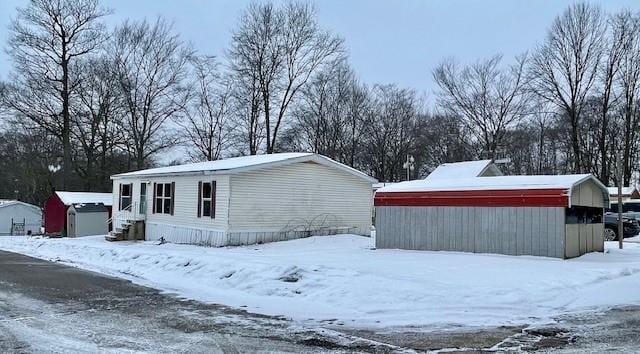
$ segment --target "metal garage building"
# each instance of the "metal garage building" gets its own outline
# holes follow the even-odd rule
[[[421,250],[436,250],[545,256],[561,258],[570,258],[594,251],[603,251],[603,208],[609,206],[609,195],[606,187],[590,174],[556,176],[507,176],[417,180],[395,184],[378,190],[375,195],[376,219],[376,247]]]

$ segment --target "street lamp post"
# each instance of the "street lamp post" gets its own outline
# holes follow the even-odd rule
[[[414,170],[415,168],[415,160],[413,156],[408,154],[406,160],[403,165],[403,169],[404,167],[406,170],[406,179],[407,181],[410,180],[410,172]]]

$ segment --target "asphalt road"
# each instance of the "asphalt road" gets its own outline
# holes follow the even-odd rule
[[[127,281],[21,255],[0,251],[0,353],[118,353],[141,352],[164,353],[239,353],[272,352],[282,353],[353,352],[418,352],[442,349],[467,353],[492,352],[533,352],[593,353],[610,352],[631,353],[640,352],[640,307],[624,307],[602,313],[580,314],[559,318],[556,324],[540,327],[516,326],[493,328],[434,329],[430,328],[392,328],[371,330],[348,328],[333,324],[300,325],[283,318],[258,315],[222,306],[183,300]]]
[[[151,352],[155,353],[242,352],[289,352],[294,353],[319,352],[388,351],[378,344],[362,343],[358,338],[325,335],[314,330],[292,327],[291,323],[284,319],[250,314],[225,307],[184,300],[123,280],[17,254],[0,251],[0,353],[40,353]]]

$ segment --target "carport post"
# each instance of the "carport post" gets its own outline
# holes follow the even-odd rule
[[[622,199],[622,172],[621,149],[618,149],[617,168],[618,193],[618,233],[619,249],[623,249],[623,242],[624,234],[622,214],[623,210]]]

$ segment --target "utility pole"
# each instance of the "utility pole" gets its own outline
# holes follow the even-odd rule
[[[622,167],[621,150],[619,147],[617,155],[617,173],[618,195],[618,209],[617,207],[618,213],[618,233],[619,249],[623,249],[623,244],[624,232],[622,215],[623,211],[622,198]]]
[[[402,167],[406,169],[406,180],[409,181],[410,179],[410,171],[413,171],[415,168],[415,160],[413,156],[408,154],[405,162]]]

